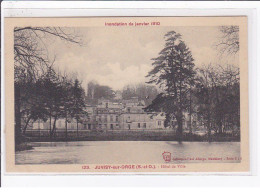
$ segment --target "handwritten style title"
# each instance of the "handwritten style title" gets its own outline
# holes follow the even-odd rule
[[[160,26],[160,22],[128,22],[130,23],[122,22],[105,22],[105,26]]]

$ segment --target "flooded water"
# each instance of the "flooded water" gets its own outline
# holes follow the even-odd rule
[[[207,162],[239,162],[240,152],[240,142],[216,142],[212,143],[202,142],[184,142],[180,145],[178,142],[160,141],[145,142],[137,141],[81,141],[79,142],[41,142],[29,143],[34,149],[24,151],[16,152],[16,164],[96,164],[129,163],[135,164],[142,163],[163,163],[165,162],[162,155],[165,152],[171,153],[171,162],[176,163]],[[216,158],[213,160],[209,159],[211,158]]]

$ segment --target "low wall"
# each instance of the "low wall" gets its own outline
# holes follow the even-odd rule
[[[145,129],[147,130],[113,130],[101,131],[79,130],[78,133],[74,130],[68,130],[67,135],[67,139],[65,130],[57,130],[54,136],[50,138],[49,130],[28,130],[25,135],[28,141],[177,141],[176,133],[172,130],[164,130],[160,129],[156,130],[151,130]],[[232,136],[231,134],[214,134],[211,138],[212,141],[240,141],[240,137],[236,136]],[[183,141],[208,141],[207,135],[198,135],[194,134],[184,133],[183,136]]]

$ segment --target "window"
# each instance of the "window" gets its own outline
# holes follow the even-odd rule
[[[99,121],[103,120],[102,119],[101,114],[99,117]]]
[[[113,115],[110,115],[110,121],[113,121]]]
[[[108,103],[106,103],[106,108],[108,108]]]
[[[119,120],[117,115],[116,118],[116,122],[120,121]]]
[[[130,113],[130,107],[128,107],[127,110],[128,113]]]
[[[158,126],[161,126],[161,121],[158,121]]]
[[[103,128],[102,127],[101,123],[100,125],[99,123],[99,129]]]
[[[113,124],[112,125],[111,123],[110,128],[113,129]]]
[[[143,128],[146,128],[146,123],[143,123]]]
[[[88,128],[87,127],[86,123],[85,125],[84,123],[84,129]]]
[[[107,121],[107,115],[104,115],[104,119],[106,123]]]
[[[139,124],[138,122],[138,128],[142,127],[141,126],[140,122]]]

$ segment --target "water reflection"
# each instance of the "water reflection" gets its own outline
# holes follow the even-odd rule
[[[16,153],[16,164],[104,164],[121,163],[130,163],[134,164],[143,163],[165,163],[161,154],[165,151],[170,152],[174,158],[184,158],[191,157],[197,158],[220,157],[218,158],[236,157],[240,156],[240,142],[215,142],[211,143],[203,142],[184,142],[180,144],[177,142],[159,142],[123,141],[125,142],[113,141],[81,141],[79,142],[35,142],[30,144],[35,149],[17,152]],[[202,162],[202,160],[183,161],[177,160],[173,163]],[[215,161],[210,161],[208,160],[203,162],[240,162],[237,160],[233,160],[229,161],[225,160]]]

